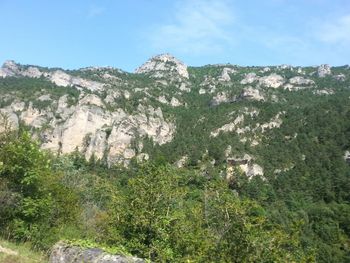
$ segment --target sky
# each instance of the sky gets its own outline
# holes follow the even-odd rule
[[[126,1],[118,0],[0,0],[0,63],[8,59],[14,60],[18,63],[72,69],[90,66],[112,66],[131,72],[152,56],[163,53],[170,53],[188,65],[199,66],[208,64],[227,63],[239,65],[272,65],[289,64],[297,66],[308,66],[328,63],[334,66],[350,64],[350,0],[344,0],[130,0]]]

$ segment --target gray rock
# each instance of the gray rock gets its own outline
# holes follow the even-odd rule
[[[222,82],[227,82],[231,81],[230,75],[228,74],[232,74],[236,72],[236,70],[235,69],[224,67],[226,68],[223,68],[222,74],[220,76],[218,80]]]
[[[76,246],[66,244],[62,242],[59,242],[52,248],[51,253],[49,260],[50,263],[144,263],[145,260],[135,257],[109,254],[100,249],[96,248],[83,248]]]
[[[253,73],[249,73],[245,75],[244,79],[242,79],[240,83],[243,84],[250,84],[258,80],[259,80],[259,78],[256,74],[252,72]]]
[[[163,73],[175,72],[182,78],[188,79],[189,77],[188,70],[187,72],[187,67],[184,63],[177,59],[173,56],[169,54],[162,54],[151,58],[145,63],[141,66],[135,70],[135,73],[151,73],[152,76],[156,78],[161,78],[165,76],[165,74]]]
[[[273,73],[268,76],[262,77],[259,80],[260,85],[271,88],[278,88],[283,85],[285,81],[283,77],[277,74]]]
[[[289,78],[289,83],[296,85],[312,85],[316,83],[313,80],[307,79],[301,76],[296,76],[294,77],[290,79]]]
[[[222,103],[226,103],[234,101],[234,99],[230,98],[226,92],[220,92],[216,94],[211,101],[211,106],[217,106],[221,104]]]
[[[260,91],[251,87],[247,87],[246,89],[245,87],[239,96],[238,99],[243,99],[259,101],[264,101],[264,96],[260,94]]]
[[[344,155],[344,159],[349,165],[350,163],[350,151],[346,151]]]
[[[331,69],[329,65],[327,64],[322,64],[324,65],[320,65],[318,68],[317,72],[318,76],[322,78],[328,75],[331,75]]]
[[[344,74],[338,74],[340,75],[335,75],[334,78],[335,79],[338,81],[345,81],[346,77]]]

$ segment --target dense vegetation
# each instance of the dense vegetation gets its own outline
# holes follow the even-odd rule
[[[115,169],[111,171],[87,162],[78,154],[68,157],[52,157],[41,151],[36,143],[31,140],[27,132],[5,134],[1,139],[0,161],[1,189],[1,234],[16,241],[29,241],[35,249],[47,250],[59,239],[88,239],[111,247],[116,246],[133,254],[159,262],[216,262],[284,262],[288,261],[305,262],[314,258],[312,250],[303,250],[300,243],[300,224],[290,224],[290,231],[286,231],[268,219],[266,210],[256,202],[246,198],[240,198],[214,170],[205,177],[201,176],[196,169],[186,170],[178,170],[166,164],[152,163],[135,168],[126,175],[126,171]]]

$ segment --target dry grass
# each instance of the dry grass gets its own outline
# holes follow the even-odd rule
[[[48,259],[43,255],[37,252],[33,252],[29,247],[28,245],[24,244],[16,244],[0,239],[0,262],[3,263],[47,263]]]

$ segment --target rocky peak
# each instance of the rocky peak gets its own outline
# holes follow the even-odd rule
[[[163,54],[155,56],[154,56],[141,66],[135,70],[135,73],[150,73],[155,76],[157,77],[161,77],[163,76],[162,72],[176,72],[180,77],[188,79],[189,77],[187,69],[187,66],[182,62],[173,56],[169,54]],[[154,73],[159,73],[155,75]]]
[[[14,60],[6,60],[3,64],[2,68],[10,69],[11,70],[16,70],[18,69],[18,65],[16,64]]]
[[[18,65],[12,60],[9,60],[5,61],[0,69],[0,77],[4,77],[13,76],[17,74],[19,70]]]
[[[324,77],[331,74],[331,69],[329,65],[327,64],[323,64],[325,65],[320,65],[318,68],[317,72],[319,77]]]

